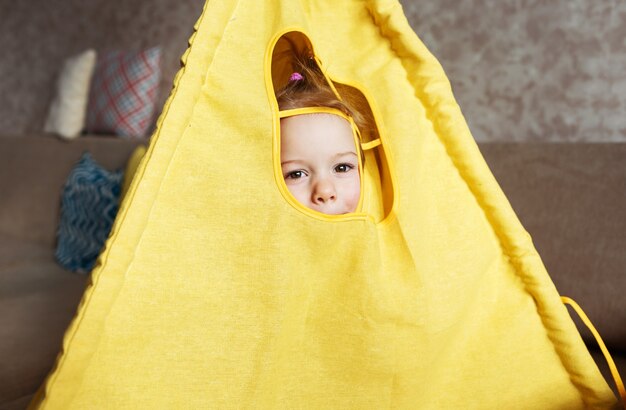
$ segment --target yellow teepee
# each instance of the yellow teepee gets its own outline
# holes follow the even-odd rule
[[[133,182],[76,315],[65,335],[62,354],[30,407],[46,409],[163,408],[258,409],[439,409],[443,408],[528,409],[610,408],[617,401],[586,349],[532,243],[484,161],[468,129],[440,65],[412,32],[397,0],[327,0],[303,1],[213,0],[206,4],[154,136]],[[287,79],[291,68],[285,50],[310,48],[339,92],[355,92],[367,101],[376,122],[376,130],[362,138],[367,145],[361,206],[355,214],[325,216],[296,203],[284,186],[278,156],[280,117],[274,93]]]

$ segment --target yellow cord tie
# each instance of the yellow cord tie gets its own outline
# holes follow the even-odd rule
[[[561,299],[564,304],[569,304],[579,316],[583,322],[591,332],[595,338],[606,360],[615,383],[619,392],[624,409],[626,409],[626,390],[616,366],[600,335],[582,309],[574,300],[568,297],[561,296]]]
[[[377,146],[381,145],[381,141],[380,138],[364,143],[362,143],[361,146],[362,150],[365,151],[376,147]]]

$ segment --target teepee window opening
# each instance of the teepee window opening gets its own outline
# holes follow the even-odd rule
[[[319,216],[334,215],[369,216],[379,223],[391,210],[393,193],[379,134],[370,105],[363,92],[353,86],[331,80],[313,51],[312,43],[302,32],[293,31],[281,35],[273,46],[271,66],[271,85],[276,97],[277,116],[280,122],[275,128],[274,145],[275,169],[280,190],[289,202],[310,215]],[[366,196],[369,203],[363,203]]]

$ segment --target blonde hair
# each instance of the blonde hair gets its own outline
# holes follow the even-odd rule
[[[370,128],[369,122],[366,116],[361,113],[357,108],[355,103],[350,101],[350,96],[343,96],[339,99],[327,81],[316,61],[310,54],[305,52],[295,55],[292,62],[293,70],[303,77],[297,80],[291,80],[281,89],[276,94],[278,105],[280,110],[284,110],[311,107],[325,107],[337,109],[353,119],[354,123],[362,132]]]

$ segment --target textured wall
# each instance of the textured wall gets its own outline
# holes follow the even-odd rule
[[[48,106],[54,95],[56,79],[64,59],[90,47],[100,51],[115,49],[139,49],[159,45],[163,47],[164,64],[159,106],[162,106],[169,93],[173,78],[180,66],[180,57],[187,48],[187,41],[193,30],[193,25],[200,15],[204,2],[200,0],[26,0],[22,1],[0,0],[0,133],[20,133],[42,130]]]
[[[606,141],[626,141],[626,0],[401,0],[413,28],[441,62],[451,81],[455,95],[477,140]],[[40,130],[53,95],[56,76],[64,59],[91,46],[98,50],[147,47],[159,44],[164,47],[165,66],[160,102],[166,98],[193,25],[201,11],[203,0],[26,0],[22,1],[0,0],[0,133],[17,133]]]
[[[476,139],[480,141],[492,140],[589,141],[626,141],[626,1],[622,0],[401,0],[405,13],[415,31],[442,64],[452,84],[454,93]]]

